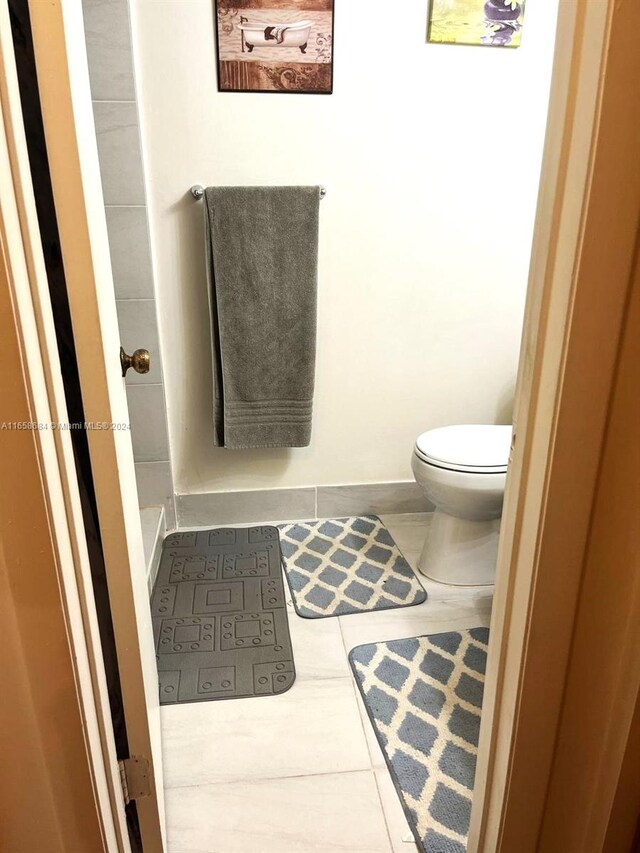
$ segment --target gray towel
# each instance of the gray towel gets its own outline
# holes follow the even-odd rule
[[[310,441],[315,364],[319,187],[221,187],[205,189],[205,229],[211,316],[214,377],[214,445],[232,448],[307,446]]]

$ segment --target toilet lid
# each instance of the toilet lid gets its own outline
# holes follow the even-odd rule
[[[512,427],[500,425],[456,425],[430,430],[420,435],[416,442],[416,454],[427,463],[452,470],[483,473],[504,473],[507,469],[511,441]]]

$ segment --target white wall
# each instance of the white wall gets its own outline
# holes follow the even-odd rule
[[[429,428],[456,422],[500,422],[509,417],[516,369],[546,115],[557,0],[528,5],[521,49],[512,50],[424,44],[428,0],[337,0],[334,95],[330,96],[234,94],[216,92],[213,0],[133,0],[132,10],[150,219],[157,283],[171,447],[177,492],[192,492],[411,480],[410,457],[415,436]],[[304,450],[227,451],[212,447],[212,386],[201,206],[186,194],[193,184],[325,184],[328,195],[321,205],[317,379],[312,445]]]

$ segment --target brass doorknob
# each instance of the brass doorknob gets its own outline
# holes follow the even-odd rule
[[[122,376],[125,377],[128,370],[131,366],[138,374],[145,374],[149,372],[150,366],[150,355],[148,350],[144,349],[138,349],[134,351],[132,355],[128,355],[122,347],[120,349],[120,359],[122,370]]]

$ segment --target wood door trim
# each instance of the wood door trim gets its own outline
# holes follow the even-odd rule
[[[633,29],[637,8],[626,1],[561,5],[550,120],[533,255],[516,406],[516,446],[507,488],[487,679],[487,716],[483,720],[478,760],[479,798],[474,804],[469,850],[533,851],[538,848],[563,701],[586,548],[634,254],[640,197],[637,168],[638,132],[637,113],[630,101],[638,95],[610,62],[616,56],[619,65],[629,57],[623,31]]]
[[[135,801],[145,853],[161,853],[165,848],[164,800],[158,682],[130,433],[124,429],[129,422],[126,395],[119,364],[120,344],[92,108],[81,4],[57,0],[29,0],[32,31],[42,115],[86,421],[107,427],[88,430],[88,441],[109,593],[130,754],[150,761],[150,794]]]
[[[0,437],[4,487],[0,517],[0,572],[3,589],[0,601],[5,642],[9,645],[6,680],[14,685],[15,693],[1,705],[3,720],[3,817],[0,827],[0,848],[14,851],[127,850],[129,845],[118,845],[98,722],[99,712],[89,670],[89,654],[80,603],[78,551],[73,548],[65,489],[75,474],[64,439],[48,427],[64,414],[64,405],[50,397],[50,365],[33,304],[39,287],[48,295],[38,244],[37,226],[26,235],[21,203],[31,188],[18,154],[22,130],[8,11],[5,5],[0,10],[0,271],[3,389],[0,419],[3,423],[42,424],[43,428],[1,429]],[[58,357],[53,338],[53,365]]]

